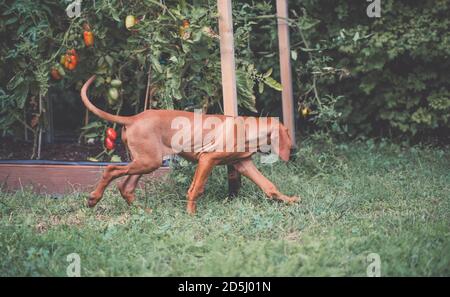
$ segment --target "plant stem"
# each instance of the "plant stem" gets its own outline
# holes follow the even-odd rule
[[[36,133],[32,127],[30,126],[23,120],[18,116],[15,114],[12,115],[16,118],[16,120],[23,124],[25,128],[31,131],[32,133]]]
[[[40,159],[41,155],[42,136],[42,120],[41,120],[43,108],[42,105],[43,105],[42,94],[40,91],[39,96],[39,127],[38,146],[37,155],[37,159]]]
[[[301,38],[304,44],[306,49],[308,49],[308,52],[309,60],[312,61],[313,59],[311,52],[309,50],[311,50],[311,47],[310,49],[309,44],[306,39],[300,26],[299,25],[295,26],[298,28]],[[322,102],[321,102],[317,87],[316,83],[317,81],[316,75],[314,73],[313,76],[313,88],[316,100],[317,100],[318,104],[322,107]]]
[[[167,6],[159,2],[152,0],[146,0],[149,2],[159,6],[163,9],[164,13],[166,10],[170,16],[175,20],[177,20],[177,19],[170,11]]]
[[[148,75],[146,91],[146,95],[144,103],[144,111],[147,110],[148,106],[149,96],[150,98],[150,93],[151,75],[151,65],[149,65]],[[151,105],[150,108],[151,110]],[[151,98],[150,99],[151,101]]]
[[[24,137],[25,141],[28,141],[28,130],[26,125],[24,125]],[[24,123],[26,123],[26,110],[24,107],[23,111]]]
[[[94,159],[98,159],[99,158],[105,153],[106,153],[106,152],[105,148],[103,151],[98,154],[98,155],[94,157]]]
[[[34,159],[35,155],[36,155],[37,139],[37,134],[34,130],[33,133],[34,131],[33,141],[33,145],[32,154],[30,158],[30,159]]]

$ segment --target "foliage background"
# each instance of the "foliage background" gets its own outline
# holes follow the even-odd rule
[[[69,20],[64,10],[71,1],[56,1],[0,0],[0,129],[3,135],[23,137],[25,124],[33,134],[47,126],[46,108],[38,109],[40,97],[44,106],[46,101],[53,100],[54,109],[65,110],[80,108],[79,91],[84,80],[94,72],[100,75],[90,93],[97,105],[112,112],[131,114],[141,111],[147,88],[147,74],[151,71],[152,108],[202,109],[209,112],[221,112],[220,57],[217,22],[216,1],[166,1],[144,0],[130,1],[112,0],[82,1],[82,16]],[[368,137],[399,137],[405,140],[448,139],[450,106],[449,73],[450,32],[449,23],[450,3],[445,0],[405,1],[381,0],[381,18],[370,18],[366,15],[367,1],[306,0],[289,2],[293,74],[295,81],[295,100],[298,108],[309,107],[312,112],[307,118],[297,114],[299,128],[307,131],[324,130],[343,138]],[[274,1],[233,0],[233,10],[240,114],[280,116],[279,65]],[[80,55],[79,67],[60,81],[52,80],[49,75],[50,68],[59,61],[59,56],[74,47]],[[110,106],[105,99],[109,85],[103,81],[109,78],[119,78],[124,82],[119,102]],[[106,124],[92,119],[90,125],[81,131],[86,138],[98,138]],[[95,48],[86,48],[82,41],[82,24],[87,21],[95,34]],[[66,113],[68,117],[56,119],[55,126],[74,121],[78,129],[87,123],[77,114]],[[124,19],[130,13],[141,20],[130,32],[125,28]],[[183,18],[190,20],[187,36],[179,32]]]

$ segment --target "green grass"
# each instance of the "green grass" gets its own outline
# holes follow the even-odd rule
[[[186,168],[173,174],[176,183],[149,184],[146,190],[138,193],[138,207],[128,207],[112,187],[94,210],[85,208],[85,194],[72,195],[59,199],[34,195],[27,191],[10,194],[0,192],[0,276],[32,275],[65,276],[68,263],[65,258],[71,253],[78,253],[81,258],[81,275],[87,276],[137,275],[148,276],[366,276],[367,263],[366,258],[369,253],[378,253],[381,257],[381,276],[411,276],[450,275],[450,153],[448,149],[420,147],[404,148],[384,142],[377,144],[371,143],[334,144],[317,140],[304,143],[291,164],[257,165],[284,193],[301,195],[302,203],[291,206],[268,200],[249,180],[244,180],[240,195],[232,200],[226,199],[227,186],[224,168],[217,168],[210,179],[205,194],[199,201],[197,214],[194,218],[185,214],[185,194],[193,169]],[[142,209],[151,208],[152,212],[147,212]]]

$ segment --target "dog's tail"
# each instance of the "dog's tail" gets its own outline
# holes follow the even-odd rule
[[[99,117],[105,120],[117,123],[124,125],[130,124],[132,122],[131,117],[121,116],[111,114],[104,111],[98,108],[94,105],[91,102],[87,96],[87,90],[96,77],[94,74],[83,86],[81,90],[81,97],[83,102],[87,109]]]

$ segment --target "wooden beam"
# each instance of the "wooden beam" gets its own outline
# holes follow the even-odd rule
[[[0,163],[0,183],[2,186],[2,191],[13,191],[31,188],[35,193],[56,195],[69,194],[76,192],[83,192],[92,191],[95,187],[97,182],[101,177],[107,165],[51,165],[13,164],[15,163],[4,164]],[[170,168],[166,167],[161,167],[150,174],[146,174],[139,182],[138,187],[144,189],[145,183],[160,180],[170,172]],[[120,182],[124,178],[114,180],[114,184]]]
[[[217,1],[219,16],[220,51],[221,55],[221,65],[222,81],[223,95],[224,113],[227,115],[238,116],[237,103],[236,75],[235,70],[234,43],[232,15],[232,7],[231,0],[219,0]]]
[[[232,13],[232,5],[231,0],[217,0],[217,4],[219,16],[220,54],[221,52],[221,65],[222,81],[223,99],[224,111],[225,115],[236,116],[238,115],[237,101],[236,76],[235,68],[234,45]],[[233,166],[228,166],[228,172],[229,194],[231,197],[236,195],[239,189],[241,183],[240,180],[240,174],[235,170]]]
[[[293,102],[293,98],[292,79],[290,57],[290,49],[289,28],[287,20],[288,16],[288,7],[287,0],[277,0],[276,3],[277,11],[279,48],[280,68],[282,91],[283,122],[288,130],[292,141],[296,148],[295,133],[294,109]]]

